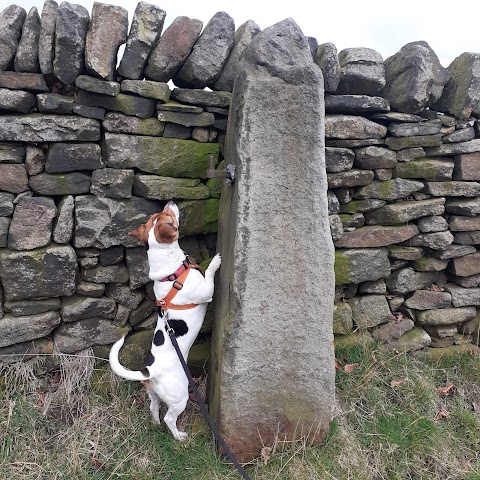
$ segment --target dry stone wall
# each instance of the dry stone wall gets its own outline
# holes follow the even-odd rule
[[[78,351],[94,345],[98,354],[122,332],[130,331],[123,361],[136,369],[148,347],[156,318],[147,271],[145,248],[126,234],[172,198],[178,202],[182,215],[181,245],[199,261],[207,260],[215,251],[221,178],[206,178],[212,156],[215,167],[221,161],[231,95],[244,51],[260,29],[252,20],[236,28],[230,15],[219,11],[205,26],[198,20],[182,16],[163,29],[166,12],[155,5],[139,2],[129,30],[126,9],[96,2],[91,12],[78,5],[47,0],[41,12],[11,5],[0,12],[0,361],[17,361],[29,354]],[[323,72],[325,93],[325,134],[330,222],[336,249],[336,305],[333,324],[338,345],[359,337],[410,351],[435,347],[474,348],[479,336],[480,274],[480,131],[480,53],[463,53],[446,69],[426,42],[413,42],[385,61],[378,52],[361,47],[338,51],[332,43],[320,44],[308,37],[313,60]],[[190,353],[202,363],[209,349],[206,343]],[[126,44],[120,59],[116,57],[121,44]]]

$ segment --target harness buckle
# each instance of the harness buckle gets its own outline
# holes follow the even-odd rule
[[[175,280],[172,286],[172,288],[174,288],[179,291],[180,290],[183,288],[183,283],[182,283],[177,280]]]
[[[158,306],[160,306],[163,310],[167,305],[164,299],[160,299],[162,300],[158,300]]]

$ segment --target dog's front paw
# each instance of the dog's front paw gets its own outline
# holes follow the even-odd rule
[[[178,431],[176,437],[175,436],[176,440],[177,440],[181,442],[186,441],[188,437],[188,434],[185,432]]]
[[[216,254],[210,263],[208,267],[210,269],[214,272],[218,270],[221,264],[221,258],[220,254]]]

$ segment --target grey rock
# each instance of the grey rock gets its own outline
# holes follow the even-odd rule
[[[438,197],[450,196],[455,197],[476,197],[480,196],[480,183],[476,182],[450,181],[436,182],[426,181],[424,184],[423,192]]]
[[[121,91],[123,92],[132,93],[140,96],[158,100],[163,103],[169,102],[170,94],[170,89],[167,83],[158,82],[146,80],[123,80],[121,84]]]
[[[74,221],[74,197],[70,195],[62,198],[58,205],[58,214],[53,231],[53,241],[59,244],[65,244],[69,243],[73,235]]]
[[[125,8],[118,6],[94,2],[92,10],[92,16],[89,29],[86,35],[85,46],[85,60],[86,68],[90,75],[99,77],[105,80],[113,80],[117,62],[117,55],[119,47],[126,42],[128,29],[128,12]]]
[[[333,312],[333,333],[343,335],[349,334],[353,329],[352,309],[349,303],[343,302],[335,302]]]
[[[386,299],[384,295],[364,295],[350,300],[349,303],[352,309],[352,317],[355,324],[361,329],[365,329],[389,322],[394,318],[391,312]]]
[[[5,302],[4,307],[5,311],[17,317],[22,316],[34,315],[60,310],[60,298],[51,298],[53,299],[35,300],[37,301],[27,300],[9,301]]]
[[[192,129],[191,138],[197,142],[206,143],[209,141],[210,135],[209,130],[208,128],[200,127],[196,127]]]
[[[326,139],[325,144],[330,147],[347,148],[355,148],[367,146],[384,145],[386,140],[382,139],[374,139],[370,138],[368,139]]]
[[[213,113],[206,112],[198,113],[184,113],[180,112],[158,111],[158,119],[163,122],[173,123],[182,125],[187,127],[202,126],[209,126],[214,125],[215,121],[215,117]]]
[[[348,230],[352,228],[357,228],[362,227],[365,223],[365,219],[363,214],[361,213],[357,213],[353,214],[341,214],[339,215],[343,225],[344,229],[344,230]]]
[[[340,81],[337,90],[337,94],[347,94],[376,95],[382,92],[385,85],[385,73],[383,60],[380,54],[374,50],[367,48],[348,48],[339,52],[338,56],[340,65]]]
[[[355,156],[355,154],[352,150],[344,148],[326,147],[325,150],[326,170],[330,173],[337,173],[350,170],[352,168]]]
[[[145,70],[145,78],[161,82],[167,82],[174,77],[190,54],[194,45],[198,38],[202,30],[203,24],[200,20],[193,19],[183,16],[176,18],[159,39],[148,58],[148,64]]]
[[[124,283],[128,282],[128,272],[127,268],[123,265],[100,266],[100,265],[94,268],[84,270],[81,272],[81,276],[82,280],[89,282],[96,283]]]
[[[336,173],[327,173],[328,186],[329,188],[350,187],[357,186],[368,185],[373,182],[374,175],[372,171],[367,170],[351,169],[352,170]]]
[[[383,200],[371,199],[365,199],[367,200],[352,201],[341,205],[341,210],[340,208],[341,213],[362,213],[379,208],[385,205],[387,203]]]
[[[325,92],[332,93],[336,91],[340,80],[340,65],[336,46],[332,43],[326,43],[318,45],[314,58],[315,63],[319,66],[322,71],[324,82],[324,88]]]
[[[450,78],[443,91],[441,98],[433,106],[434,109],[445,112],[448,112],[460,119],[468,119],[476,106],[480,100],[480,53],[475,53],[465,52],[453,60],[448,69]]]
[[[350,248],[379,247],[386,246],[405,241],[410,239],[418,234],[418,229],[416,225],[406,225],[388,226],[377,225],[358,228],[350,232],[344,232],[340,239],[335,241],[336,248]]]
[[[140,324],[149,317],[154,312],[155,308],[155,302],[147,298],[145,298],[140,304],[138,308],[132,311],[131,312],[129,318],[129,323],[137,329],[139,329],[142,327]],[[156,322],[157,318],[157,314],[154,314],[153,321]]]
[[[362,117],[349,115],[327,115],[325,121],[325,138],[344,139],[379,139],[385,137],[387,131],[386,127]]]
[[[452,234],[448,231],[442,231],[444,232],[426,233],[422,233],[417,235],[410,240],[410,244],[413,246],[425,247],[437,250],[442,250],[446,248],[453,242],[454,238]]]
[[[132,194],[132,189],[134,181],[134,174],[133,170],[125,170],[119,169],[105,168],[103,169],[95,170],[92,175],[91,193],[99,197],[107,197],[119,199],[126,198],[131,198]]]
[[[222,91],[211,92],[206,90],[196,89],[176,88],[171,91],[171,97],[179,102],[207,107],[211,107],[228,108],[230,104],[232,96],[230,92],[226,91],[220,92]]]
[[[139,290],[131,290],[129,286],[125,285],[111,283],[106,285],[105,294],[106,296],[115,300],[119,304],[125,307],[130,310],[136,309],[144,298],[144,293]]]
[[[14,64],[15,71],[20,72],[39,72],[38,50],[40,31],[40,18],[36,7],[32,7],[28,13],[23,25],[21,38],[15,55]]]
[[[470,199],[452,198],[447,198],[446,203],[446,210],[448,213],[460,215],[471,216],[475,216],[480,214],[480,197]]]
[[[386,80],[385,95],[395,109],[407,113],[419,113],[439,99],[449,78],[449,72],[442,67],[435,53],[425,41],[409,43],[403,47],[394,55],[385,60],[385,74]]]
[[[114,168],[137,168],[146,173],[151,173],[161,176],[192,178],[205,178],[209,163],[209,155],[218,158],[219,144],[203,144],[188,140],[179,140],[175,139],[105,133],[105,146],[104,153],[107,166]]]
[[[452,295],[447,292],[440,292],[425,290],[418,290],[403,303],[406,307],[421,311],[426,310],[450,307],[452,300]]]
[[[52,198],[36,197],[23,197],[16,205],[9,231],[8,242],[8,248],[14,250],[30,250],[48,245],[50,242],[52,233],[53,221],[57,213],[57,209]]]
[[[26,148],[25,164],[28,175],[36,175],[42,172],[44,168],[46,160],[44,151],[39,148],[30,146]]]
[[[181,112],[186,113],[201,113],[205,110],[202,107],[193,105],[188,105],[174,101],[170,101],[166,103],[161,103],[157,104],[157,111]],[[228,116],[228,109],[227,114]]]
[[[449,259],[459,257],[473,253],[475,253],[475,247],[468,245],[458,245],[452,244],[445,249],[434,252],[435,257],[442,259]]]
[[[2,217],[0,217],[0,247],[2,248],[7,247],[8,241],[8,237],[9,227],[11,222],[10,218]]]
[[[384,279],[380,279],[375,281],[364,282],[359,285],[359,293],[368,294],[379,294],[386,295],[387,291],[386,286]]]
[[[41,23],[39,39],[38,52],[40,70],[45,75],[53,75],[53,68],[55,37],[56,22],[58,10],[58,5],[56,1],[52,0],[45,0],[41,15]]]
[[[235,33],[235,42],[221,73],[219,77],[212,87],[214,90],[227,91],[231,92],[233,90],[235,78],[238,72],[242,56],[246,48],[252,40],[261,30],[257,24],[251,20],[248,20],[239,27]]]
[[[452,232],[461,231],[473,231],[480,230],[480,218],[476,217],[462,216],[451,215],[449,218],[448,224],[449,228]]]
[[[425,135],[405,137],[387,137],[385,141],[386,145],[390,148],[394,150],[410,149],[418,147],[437,147],[441,148],[440,145],[442,145],[442,138],[441,134],[437,134],[433,135]]]
[[[122,77],[135,80],[139,80],[143,78],[147,60],[154,47],[157,43],[163,29],[166,12],[157,6],[141,1],[140,0],[135,10],[123,55],[118,70],[118,74]]]
[[[279,434],[282,438],[293,438],[295,429],[321,430],[325,432],[331,417],[334,388],[334,373],[330,366],[333,361],[333,337],[331,323],[320,319],[333,317],[334,280],[333,275],[333,251],[327,215],[326,180],[322,135],[323,82],[320,70],[313,62],[309,46],[301,30],[290,18],[259,33],[245,50],[241,69],[235,83],[232,101],[235,118],[227,134],[227,150],[231,151],[229,160],[246,173],[222,199],[222,209],[219,220],[226,235],[220,241],[219,250],[223,255],[222,267],[217,274],[218,287],[213,342],[221,347],[229,343],[236,352],[235,357],[213,358],[213,369],[218,372],[216,384],[209,399],[212,413],[218,419],[224,439],[241,458],[252,458],[261,446],[258,431],[264,441],[271,442],[276,433],[270,428],[282,419]],[[280,358],[273,352],[283,350],[289,341],[280,331],[259,329],[259,322],[254,320],[255,305],[263,305],[261,316],[267,324],[280,317],[286,320],[281,331],[297,323],[287,312],[292,308],[284,293],[285,282],[292,280],[289,269],[274,259],[286,255],[303,273],[302,283],[310,285],[292,302],[306,305],[302,321],[311,334],[298,344],[295,359]],[[272,236],[273,242],[267,250],[257,231],[273,231],[270,222],[273,204],[288,204],[298,212],[296,222],[300,229],[309,224],[309,235],[300,236],[292,230],[280,239]],[[273,361],[277,367],[278,379],[252,365]],[[272,140],[271,133],[285,128],[290,132],[294,140],[286,142]],[[259,261],[272,265],[261,278],[253,273]],[[299,187],[294,192],[277,188],[287,177]],[[315,253],[310,256],[292,254],[290,243],[295,241],[301,252],[306,248]],[[266,342],[275,347],[259,357],[251,353]],[[280,406],[293,404],[299,399],[303,406],[301,418],[296,412]],[[279,377],[289,376],[289,381],[280,388]],[[268,284],[268,300],[264,295],[262,284]],[[275,91],[277,102],[271,102],[270,91]],[[318,366],[314,372],[306,365],[311,362]],[[322,434],[309,440],[316,442],[324,438]],[[301,300],[303,295],[313,298],[314,302]],[[256,390],[260,402],[249,395]],[[289,214],[284,211],[279,214],[286,221]],[[239,375],[243,371],[253,371],[253,375]],[[284,403],[284,392],[288,391],[288,403]],[[315,135],[304,135],[305,128]],[[228,245],[235,247],[228,256]],[[326,295],[319,295],[320,284]],[[190,203],[208,203],[215,199]],[[231,321],[225,322],[227,312]],[[266,173],[271,180],[265,183]]]
[[[418,247],[402,246],[389,246],[389,257],[393,259],[408,260],[417,260],[423,257],[423,249]]]
[[[396,153],[388,149],[374,146],[360,148],[355,150],[355,167],[366,169],[388,169],[396,167]]]
[[[365,213],[365,218],[368,225],[382,224],[383,225],[394,225],[408,222],[415,219],[431,215],[441,215],[445,209],[444,204],[446,203],[444,198],[431,199],[416,201],[406,201],[383,206],[374,211]]]
[[[8,143],[4,144],[0,144],[0,163],[7,163],[18,164],[22,163],[25,159],[26,153],[26,148],[18,143]]]
[[[414,323],[411,319],[407,318],[403,318],[400,320],[391,320],[387,323],[381,325],[374,329],[372,333],[373,338],[378,341],[384,343],[390,343],[395,340],[398,340],[403,335],[408,332],[414,328]]]
[[[3,347],[32,340],[43,337],[50,334],[55,327],[59,324],[61,320],[58,312],[50,312],[42,314],[16,317],[10,315],[5,315],[0,322],[0,347]]]
[[[424,179],[430,181],[438,181],[451,180],[455,164],[450,158],[421,158],[408,162],[403,162],[396,165],[395,171],[397,176],[403,178],[413,178]]]
[[[2,110],[14,112],[29,113],[31,109],[35,106],[36,102],[35,95],[29,92],[22,91],[18,90],[11,90],[0,88],[0,110]]]
[[[137,240],[133,237],[128,235],[129,232],[148,220],[151,215],[159,210],[158,203],[136,197],[126,200],[120,200],[108,198],[102,198],[89,195],[85,196],[77,196],[75,200],[76,222],[74,243],[77,248],[94,246],[100,248],[106,248],[116,245],[123,245],[129,247],[138,246]]]
[[[83,6],[71,4],[63,0],[57,11],[55,34],[55,57],[53,61],[53,69],[55,77],[63,83],[67,85],[74,85],[76,77],[83,72],[85,64],[85,40],[90,19],[89,13]]]
[[[12,193],[2,192],[0,192],[0,217],[4,217],[12,215],[14,210],[14,206],[13,202],[16,196]]]
[[[362,95],[325,95],[325,111],[328,113],[334,113],[357,114],[359,115],[366,114],[373,112],[386,112],[390,111],[390,105],[388,101],[381,97]]]
[[[329,189],[327,193],[328,205],[328,214],[331,215],[338,214],[340,210],[340,205],[337,197],[334,192],[333,192]]]
[[[420,122],[425,121],[425,118],[421,116],[406,113],[396,112],[387,112],[385,113],[375,113],[370,117],[374,120],[378,120],[390,122],[409,123]]]
[[[174,83],[180,87],[195,88],[203,88],[207,86],[213,86],[220,76],[221,73],[235,42],[235,26],[234,21],[226,12],[217,12],[208,23],[193,47],[192,51],[183,65],[173,78]]]
[[[167,177],[163,177],[151,175],[144,175],[136,174],[132,193],[136,195],[154,200],[184,199],[185,200],[197,200],[209,198],[210,194],[209,189],[197,179],[184,179]]]
[[[480,179],[479,167],[480,165],[480,152],[476,152],[472,153],[462,154],[455,156],[455,168],[453,174],[453,180],[463,180],[467,181],[472,180],[476,181]]]
[[[37,107],[39,112],[43,113],[47,113],[62,114],[67,115],[72,113],[74,102],[74,97],[61,95],[54,93],[45,93],[37,95]]]
[[[444,144],[438,147],[430,148],[425,149],[427,156],[449,156],[470,153],[480,151],[480,139],[475,139],[470,141],[453,144]]]
[[[421,190],[424,186],[423,182],[398,178],[382,182],[378,181],[374,181],[367,185],[360,188],[354,196],[354,198],[360,199],[373,198],[390,201],[406,198],[414,192]]]
[[[101,284],[83,281],[84,280],[80,280],[77,285],[76,294],[91,297],[95,297],[97,298],[102,296],[105,292],[105,284]]]
[[[91,177],[90,175],[79,172],[72,172],[74,173],[58,174],[53,174],[43,173],[29,178],[29,188],[35,193],[39,195],[53,196],[54,195],[74,195],[87,193],[90,191]]]
[[[31,251],[16,251],[6,250],[0,251],[0,276],[4,289],[6,300],[34,299],[39,298],[51,298],[56,296],[71,295],[75,290],[75,280],[78,268],[76,255],[72,247],[53,245]],[[20,270],[23,275],[17,275]]]
[[[452,300],[453,307],[475,306],[480,303],[480,288],[464,288],[457,285],[453,283],[450,283],[445,286],[445,289],[451,294]]]
[[[20,193],[28,190],[28,179],[26,170],[25,165],[21,164],[0,164],[0,190],[13,193]]]
[[[473,274],[473,275],[462,277],[453,275],[449,275],[449,279],[459,285],[466,288],[474,288],[480,286],[480,274]]]
[[[124,306],[120,304],[118,304],[116,312],[115,317],[113,321],[114,325],[122,327],[123,326],[125,326],[129,319],[131,312],[131,310]]]
[[[442,125],[440,120],[436,119],[422,122],[412,123],[392,123],[388,125],[388,130],[392,136],[399,137],[419,136],[428,135],[434,135],[440,133]]]
[[[476,252],[461,257],[453,258],[450,263],[449,270],[455,275],[459,277],[466,277],[474,275],[480,273],[480,252]]]
[[[429,216],[427,217],[423,217],[418,220],[417,225],[422,233],[426,233],[439,232],[447,230],[450,227],[444,217],[440,216]]]
[[[128,248],[126,252],[126,262],[129,274],[129,284],[131,289],[134,290],[151,282],[151,281],[148,275],[149,271],[148,258],[146,254],[146,249],[143,247],[132,248]]]
[[[109,112],[106,116],[102,124],[103,128],[108,132],[117,133],[125,133],[135,135],[162,136],[165,127],[164,123],[155,118],[150,118],[142,119],[132,116],[128,116],[121,113],[113,112]]]
[[[17,5],[10,5],[0,12],[0,24],[2,27],[0,31],[0,70],[9,70],[13,65],[13,61],[21,36],[23,24],[27,14],[24,8]]]
[[[98,121],[87,119],[81,119],[70,116],[54,115],[31,114],[18,116],[12,115],[6,115],[0,116],[0,141],[14,141],[21,137],[23,142],[30,142],[34,143],[38,142],[79,141],[98,141],[100,138],[100,125]]]
[[[335,241],[339,240],[343,235],[344,231],[343,224],[341,219],[339,215],[329,215],[329,220],[332,239]]]
[[[422,158],[426,156],[425,153],[424,149],[421,147],[412,147],[414,148],[409,148],[398,151],[397,152],[397,161],[400,162],[408,162],[414,160],[418,158]]]
[[[388,343],[388,349],[397,352],[402,352],[408,353],[417,351],[423,349],[431,344],[432,340],[426,331],[422,328],[418,327],[414,327],[399,338],[393,340]]]
[[[356,248],[354,249],[337,249],[335,253],[335,276],[337,285],[342,285],[354,283],[358,284],[367,281],[375,281],[390,275],[390,263],[388,259],[388,250],[385,248]]]
[[[76,295],[62,298],[61,307],[60,311],[63,322],[72,322],[86,319],[99,317],[101,318],[112,319],[115,317],[116,303],[114,299],[105,297],[98,298],[94,298]]]
[[[192,129],[179,124],[167,123],[165,126],[163,137],[166,138],[174,138],[184,140],[191,138],[191,133]]]
[[[105,167],[101,155],[101,149],[98,144],[90,143],[54,143],[48,150],[46,160],[45,169],[47,173],[58,173],[73,172],[79,170],[94,170]]]
[[[55,346],[61,353],[73,353],[95,345],[107,345],[113,343],[127,332],[121,329],[109,320],[98,318],[92,318],[76,322],[63,324],[55,330],[53,338]]]
[[[203,200],[196,200],[192,201],[188,200],[182,201],[177,203],[180,210],[180,217],[183,219],[180,228],[180,236],[191,235],[195,235],[203,233],[210,233],[218,231],[218,220],[219,200],[214,198]]]
[[[112,96],[116,96],[120,91],[120,83],[113,81],[104,80],[90,76],[84,75],[80,75],[76,78],[75,83],[76,87],[90,92],[102,94]]]
[[[480,231],[473,231],[469,232],[459,232],[455,233],[454,238],[454,242],[465,246],[472,245],[476,245],[480,243]]]
[[[445,325],[461,324],[472,319],[476,316],[476,307],[459,307],[457,308],[452,308],[432,309],[418,312],[417,317],[417,323],[420,325],[444,326]]]
[[[105,117],[105,113],[106,113],[105,109],[98,107],[93,107],[81,105],[75,105],[73,108],[73,113],[82,117],[95,119],[98,120],[103,120]]]
[[[132,115],[141,118],[148,118],[152,116],[155,108],[155,103],[153,99],[145,98],[121,93],[114,97],[100,94],[92,93],[81,90],[76,98],[76,104],[104,108],[106,109],[120,112],[126,115]]]
[[[413,268],[407,267],[394,271],[386,280],[387,287],[391,293],[403,295],[407,293],[426,288],[428,288],[439,279],[439,272],[416,272]]]
[[[475,132],[473,127],[468,127],[460,130],[456,130],[450,134],[443,137],[443,143],[456,143],[469,141],[475,138]]]
[[[101,251],[99,258],[99,261],[102,266],[114,265],[122,262],[124,258],[124,250],[123,246],[114,246],[107,249]]]

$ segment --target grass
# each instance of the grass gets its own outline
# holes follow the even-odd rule
[[[393,480],[434,479],[480,480],[480,359],[468,354],[445,358],[432,365],[408,356],[359,346],[349,350],[337,351],[337,399],[336,414],[327,437],[321,445],[312,448],[299,441],[274,444],[268,463],[260,456],[245,467],[253,480],[317,479]],[[42,359],[3,367],[0,379],[0,478],[33,480],[38,479],[99,480],[115,479],[156,480],[219,480],[240,478],[233,467],[216,454],[212,438],[195,404],[190,403],[180,423],[191,433],[186,443],[175,442],[165,427],[151,425],[147,398],[140,384],[120,380],[111,374],[107,366],[99,363],[87,352],[77,356],[60,356],[60,370],[41,377],[35,373],[42,370]]]

